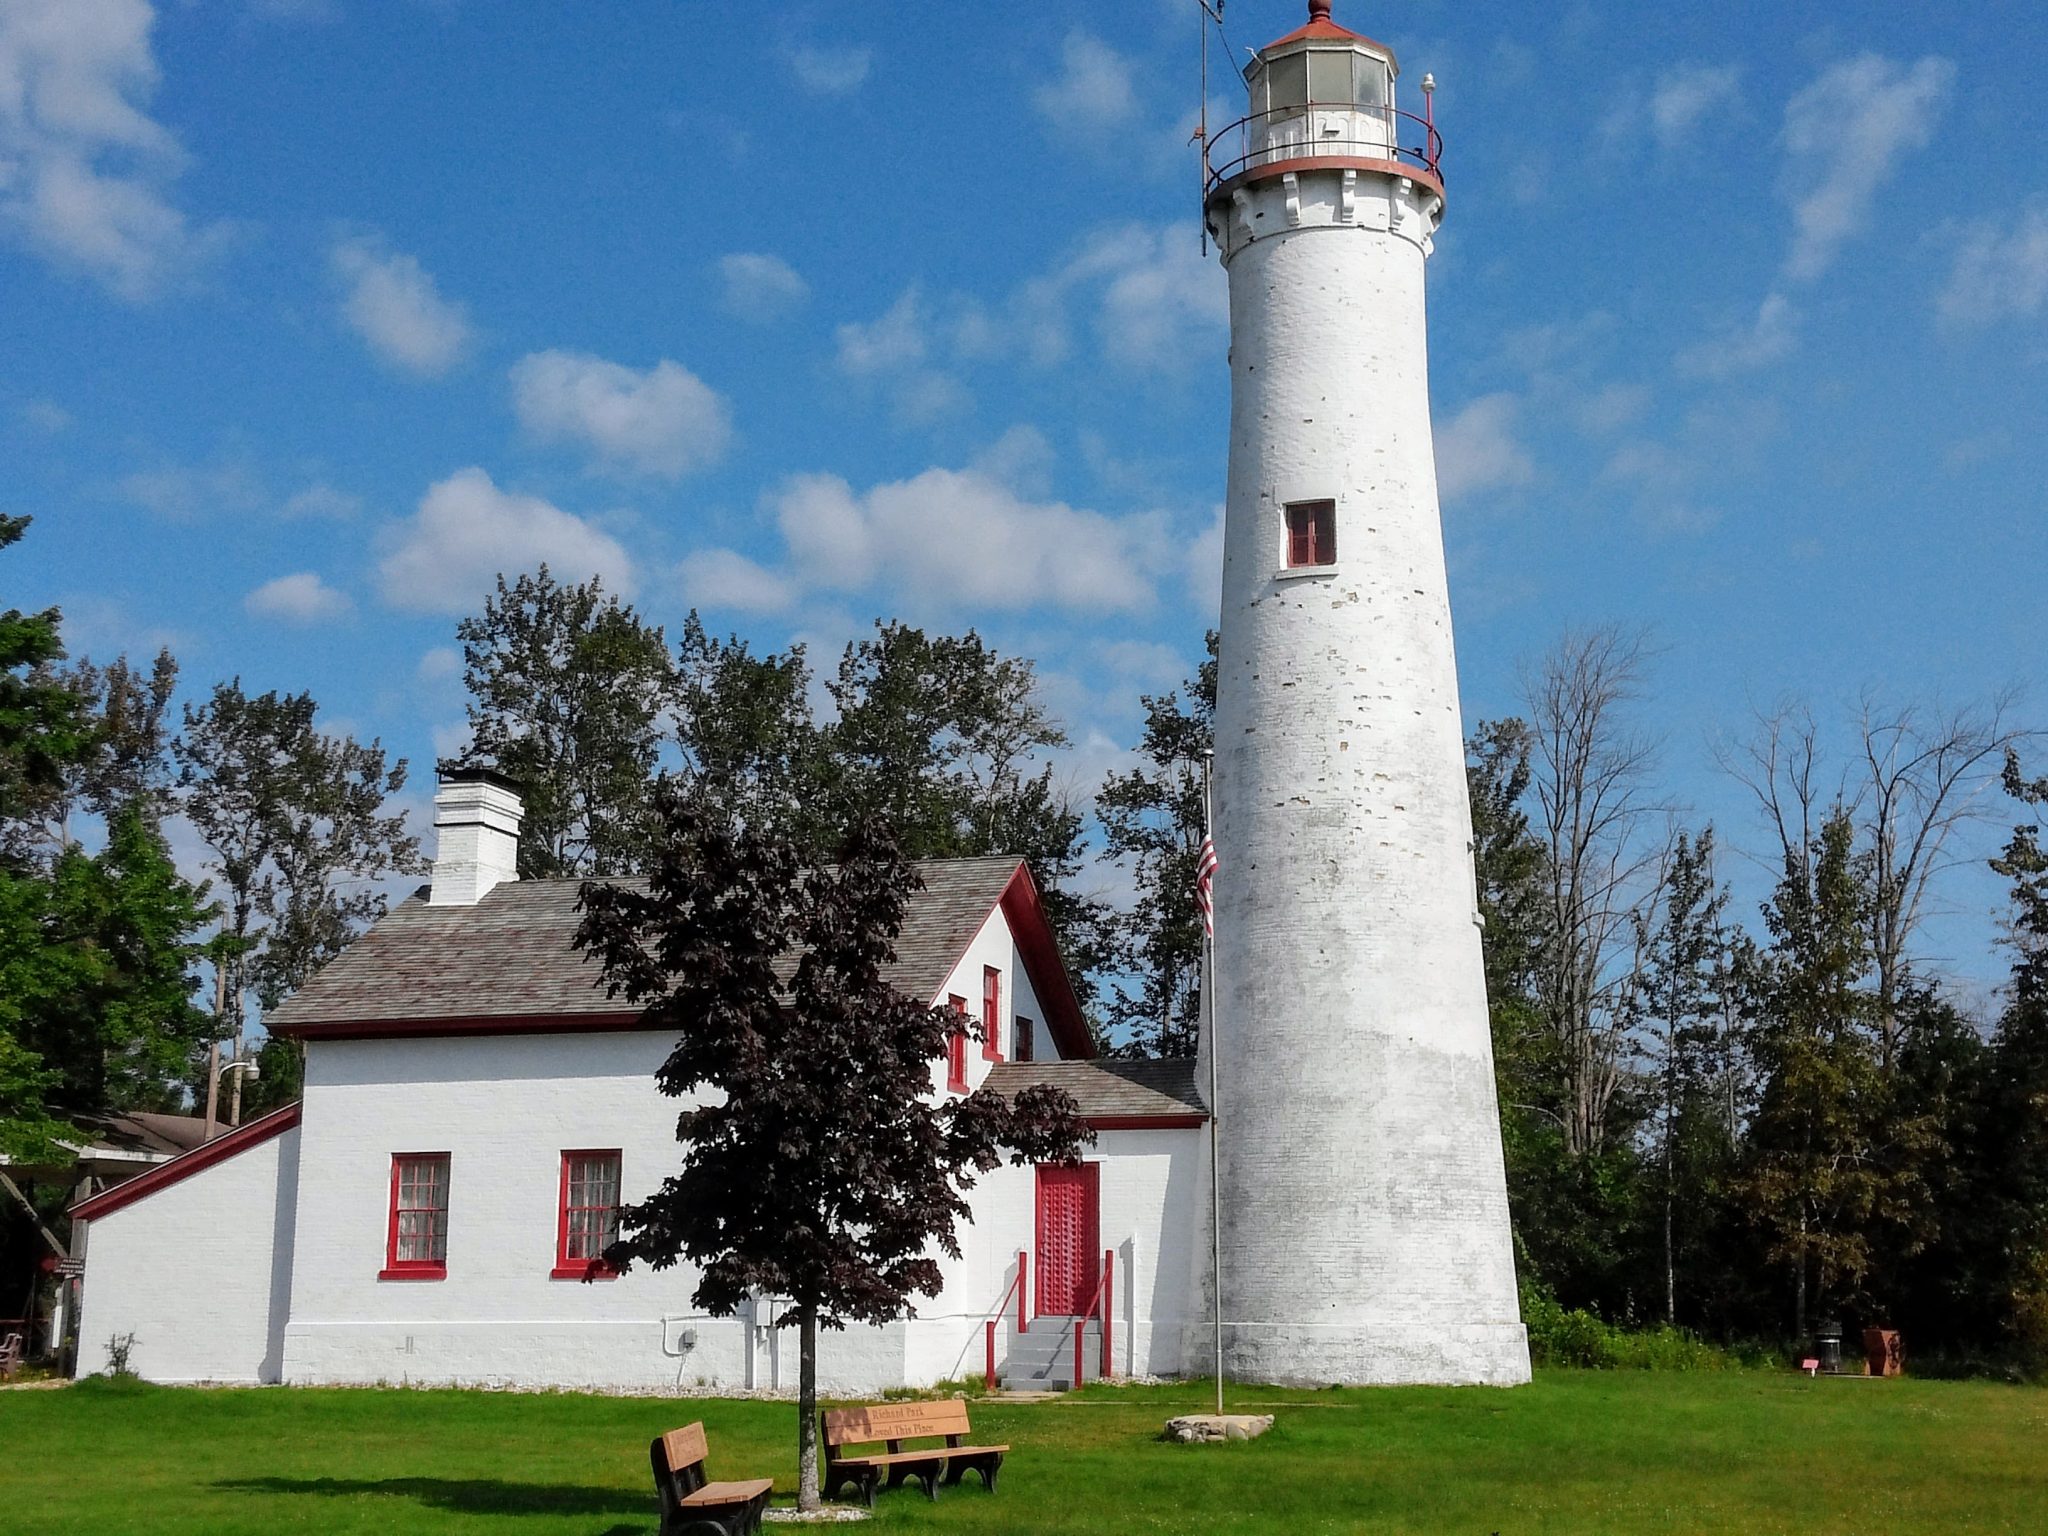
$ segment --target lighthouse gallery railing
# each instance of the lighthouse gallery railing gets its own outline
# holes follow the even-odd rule
[[[1312,102],[1250,114],[1211,134],[1205,148],[1205,196],[1238,175],[1264,165],[1328,157],[1351,160],[1374,159],[1415,167],[1441,183],[1442,137],[1430,120],[1411,112],[1350,102]],[[1319,130],[1335,120],[1341,131],[1327,134]],[[1283,131],[1299,123],[1299,134]],[[1399,142],[1404,135],[1415,140],[1412,145]]]

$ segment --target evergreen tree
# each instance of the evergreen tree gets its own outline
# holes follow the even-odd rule
[[[1657,1101],[1656,1156],[1660,1183],[1663,1315],[1666,1322],[1677,1323],[1679,1209],[1697,1209],[1698,1188],[1680,1188],[1684,1175],[1697,1171],[1697,1160],[1681,1151],[1699,1117],[1694,1111],[1710,1093],[1712,1022],[1719,1013],[1728,974],[1729,942],[1722,916],[1728,898],[1715,877],[1713,830],[1708,826],[1695,839],[1682,830],[1674,839],[1653,908],[1637,915],[1637,971],[1629,992],[1635,1027],[1648,1037]]]
[[[1768,1236],[1768,1255],[1791,1280],[1794,1335],[1805,1337],[1814,1296],[1833,1305],[1852,1298],[1873,1264],[1872,1222],[1910,1194],[1883,1164],[1874,1131],[1881,1113],[1870,974],[1869,895],[1853,845],[1855,827],[1847,810],[1837,805],[1807,850],[1788,853],[1783,877],[1764,913],[1773,939],[1754,984],[1758,1011],[1747,1041],[1763,1086],[1749,1130],[1748,1162],[1738,1182]]]
[[[1212,750],[1217,672],[1217,631],[1206,635],[1206,656],[1194,677],[1163,697],[1144,696],[1145,721],[1139,746],[1143,765],[1108,777],[1096,800],[1096,812],[1104,833],[1104,857],[1128,863],[1137,895],[1133,908],[1114,922],[1109,954],[1112,968],[1130,984],[1107,989],[1105,1014],[1115,1048],[1171,1056],[1193,1056],[1201,1027],[1203,930],[1193,894],[1205,824],[1202,760]]]

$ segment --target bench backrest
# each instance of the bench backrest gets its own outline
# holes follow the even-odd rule
[[[650,1459],[655,1480],[665,1506],[671,1506],[703,1486],[707,1479],[704,1464],[708,1456],[708,1446],[703,1424],[699,1421],[656,1437],[650,1445]]]
[[[965,1401],[955,1399],[880,1404],[826,1411],[822,1415],[827,1450],[882,1441],[894,1444],[907,1439],[942,1437],[950,1439],[971,1433]]]

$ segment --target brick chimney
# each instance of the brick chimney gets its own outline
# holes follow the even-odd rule
[[[432,905],[473,905],[497,884],[516,881],[518,838],[524,810],[515,782],[491,768],[460,768],[443,772],[435,799],[435,827],[438,837],[429,898]]]

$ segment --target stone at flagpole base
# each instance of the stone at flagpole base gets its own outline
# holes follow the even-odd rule
[[[1194,1415],[1178,1417],[1167,1421],[1162,1437],[1171,1442],[1187,1444],[1201,1444],[1248,1440],[1260,1436],[1274,1425],[1274,1416],[1270,1415]]]

